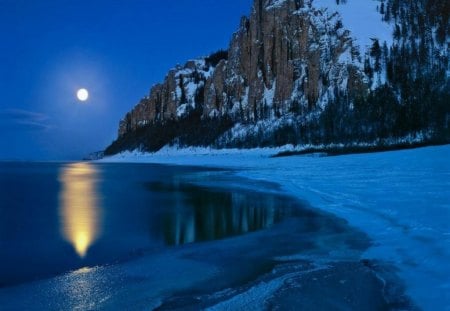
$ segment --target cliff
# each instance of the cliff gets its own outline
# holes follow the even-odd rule
[[[415,20],[431,1],[415,4],[400,4],[394,0],[385,1],[363,0],[373,8],[382,25],[394,31],[390,38],[371,37],[372,46],[364,47],[352,31],[346,28],[343,9],[351,7],[351,2],[338,5],[335,1],[319,0],[255,0],[249,17],[243,17],[238,30],[233,35],[227,51],[220,51],[208,57],[190,61],[169,71],[163,83],[155,85],[148,96],[142,99],[120,122],[118,140],[107,149],[107,153],[136,148],[153,151],[168,143],[203,145],[248,147],[255,146],[350,140],[367,140],[423,132],[431,138],[436,132],[447,137],[449,125],[449,107],[444,102],[449,99],[448,16],[443,15],[442,19],[424,21],[424,25],[433,25],[436,34],[427,39],[425,34],[419,38],[419,44],[426,44],[424,59],[415,62],[413,39],[414,22],[406,23],[406,19]],[[433,113],[445,115],[435,132],[430,121],[396,130],[400,126],[395,119],[408,96],[404,81],[411,83],[422,77],[416,73],[423,71],[430,73],[440,73],[434,86],[439,89]],[[407,56],[411,57],[410,63],[418,66],[407,69],[397,63]],[[376,116],[372,105],[379,105],[380,94],[383,99],[380,109],[387,111]],[[440,24],[445,26],[443,39],[439,41],[437,35]],[[395,34],[397,27],[401,27],[405,36]],[[383,124],[371,124],[384,117]],[[405,9],[413,17],[405,17]],[[388,129],[383,125],[393,123]]]

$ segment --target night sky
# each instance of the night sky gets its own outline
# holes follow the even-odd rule
[[[240,16],[249,14],[252,0],[140,0],[39,0],[0,0],[0,31],[1,35],[0,68],[0,160],[78,160],[90,152],[101,150],[115,139],[119,121],[143,96],[147,95],[151,86],[163,80],[168,70],[178,64],[184,64],[186,60],[205,55],[228,46],[232,33],[238,29]],[[75,96],[79,88],[87,88],[91,96],[86,103],[80,103]]]

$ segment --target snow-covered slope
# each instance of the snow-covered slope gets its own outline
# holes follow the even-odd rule
[[[312,2],[314,7],[323,8],[332,12],[338,12],[342,19],[344,27],[351,32],[350,36],[354,39],[361,49],[362,56],[368,52],[373,43],[373,39],[378,39],[381,43],[386,42],[389,48],[392,44],[393,40],[393,28],[392,24],[383,20],[383,16],[380,12],[380,6],[383,1],[377,0],[355,0],[341,1],[338,5],[336,0],[313,0]]]

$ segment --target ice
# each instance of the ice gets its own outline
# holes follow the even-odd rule
[[[191,284],[209,279],[217,273],[216,268],[205,263],[181,258],[169,252],[150,258],[145,258],[122,264],[107,266],[81,269],[58,277],[4,289],[0,291],[1,310],[65,310],[124,309],[140,310],[156,308],[168,292],[189,288]],[[172,269],[166,269],[169,265]]]
[[[450,311],[450,171],[450,145],[391,152],[351,155],[334,157],[316,157],[300,156],[281,158],[269,158],[282,149],[228,150],[216,150],[198,148],[184,149],[166,148],[155,154],[122,154],[105,161],[143,162],[209,166],[237,168],[236,175],[264,181],[272,181],[280,184],[285,191],[307,201],[316,208],[325,210],[345,219],[352,225],[366,232],[374,241],[374,245],[365,252],[365,257],[391,262],[399,269],[399,273],[407,287],[407,292],[420,307],[426,310],[433,310],[439,307]]]
[[[212,309],[231,308],[245,308],[254,305],[254,301],[273,301],[277,304],[303,294],[298,288],[306,288],[314,296],[317,291],[314,281],[325,282],[319,287],[331,293],[339,293],[340,286],[347,286],[349,278],[365,286],[374,280],[373,273],[359,262],[360,258],[391,264],[406,286],[406,292],[417,306],[425,310],[450,310],[450,164],[450,145],[400,151],[330,157],[296,156],[281,158],[270,158],[274,153],[294,148],[290,146],[274,149],[234,150],[216,150],[208,148],[179,149],[169,146],[157,153],[147,154],[136,152],[125,153],[103,160],[103,162],[137,162],[203,166],[228,168],[222,187],[232,184],[233,176],[260,181],[251,187],[264,187],[264,191],[287,193],[301,200],[320,212],[331,213],[339,217],[331,221],[338,227],[330,234],[319,229],[318,234],[305,234],[296,231],[301,223],[294,219],[274,228],[216,242],[196,243],[173,248],[156,255],[118,264],[84,269],[49,279],[0,290],[0,302],[5,310],[36,309],[94,309],[98,308],[139,309],[150,309],[164,303],[181,306],[184,302],[195,303],[197,298],[171,298],[175,292],[192,291],[202,284],[213,292],[204,298]],[[248,285],[238,288],[229,287],[230,282],[235,284],[255,274],[242,275],[242,271],[252,271],[258,258],[288,266],[286,272],[271,271]],[[289,265],[302,260],[309,263],[310,267],[298,269]],[[355,286],[355,292],[345,292],[361,298],[358,303],[365,304]],[[301,277],[303,272],[318,268],[317,273]],[[333,287],[324,278],[334,274]],[[321,269],[331,262],[337,262],[334,268]],[[307,242],[302,248],[295,244],[305,238]],[[359,231],[346,231],[349,225]],[[365,238],[365,234],[373,241],[370,245]],[[348,247],[349,243],[356,243],[354,248]],[[230,272],[223,267],[237,269]],[[257,268],[256,275],[262,275]],[[293,285],[286,288],[286,282]],[[219,171],[210,174],[223,174]]]

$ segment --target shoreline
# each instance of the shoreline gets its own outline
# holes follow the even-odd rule
[[[429,147],[444,146],[450,144],[449,142],[434,142],[430,143],[426,142],[420,143],[404,143],[389,145],[357,145],[343,146],[335,145],[337,146],[313,147],[307,148],[303,150],[299,151],[283,151],[271,156],[275,158],[278,157],[285,157],[301,155],[313,155],[317,154],[319,156],[335,156],[357,154],[364,154],[384,152],[405,150]]]
[[[437,277],[448,273],[450,258],[450,237],[447,227],[439,221],[450,221],[444,216],[434,217],[434,215],[444,215],[448,212],[442,202],[448,202],[450,181],[448,177],[450,170],[447,162],[450,157],[450,145],[442,145],[396,151],[346,155],[341,157],[317,157],[313,154],[299,157],[271,157],[276,153],[289,151],[272,148],[264,148],[249,150],[212,150],[205,148],[192,148],[186,149],[166,148],[155,154],[127,153],[100,161],[96,163],[147,163],[196,166],[236,169],[233,174],[255,180],[274,182],[280,186],[282,191],[298,199],[309,202],[312,207],[328,212],[346,220],[351,225],[362,230],[376,243],[366,251],[363,258],[391,262],[398,268],[400,278],[406,282],[407,294],[419,308],[433,309],[438,301],[440,305],[450,305],[450,297],[445,289],[450,285],[449,279]],[[436,258],[437,252],[443,255]]]
[[[217,149],[209,147],[187,147],[167,146],[155,152],[135,151],[126,151],[113,155],[109,155],[96,159],[83,159],[83,161],[89,161],[103,163],[145,163],[164,164],[191,165],[190,161],[195,162],[195,165],[208,166],[208,165],[197,164],[193,157],[202,157],[206,159],[210,157],[231,156],[245,158],[253,157],[272,158],[283,158],[299,156],[314,157],[330,157],[346,155],[354,155],[402,151],[445,146],[450,146],[450,142],[446,141],[440,141],[426,142],[414,141],[402,141],[393,144],[377,143],[365,144],[367,143],[345,145],[341,144],[317,145],[303,145],[299,146],[287,145],[276,147],[236,148]],[[221,163],[214,163],[214,166],[226,168],[230,166],[223,162]],[[181,161],[180,157],[185,156],[189,157],[186,161]]]

